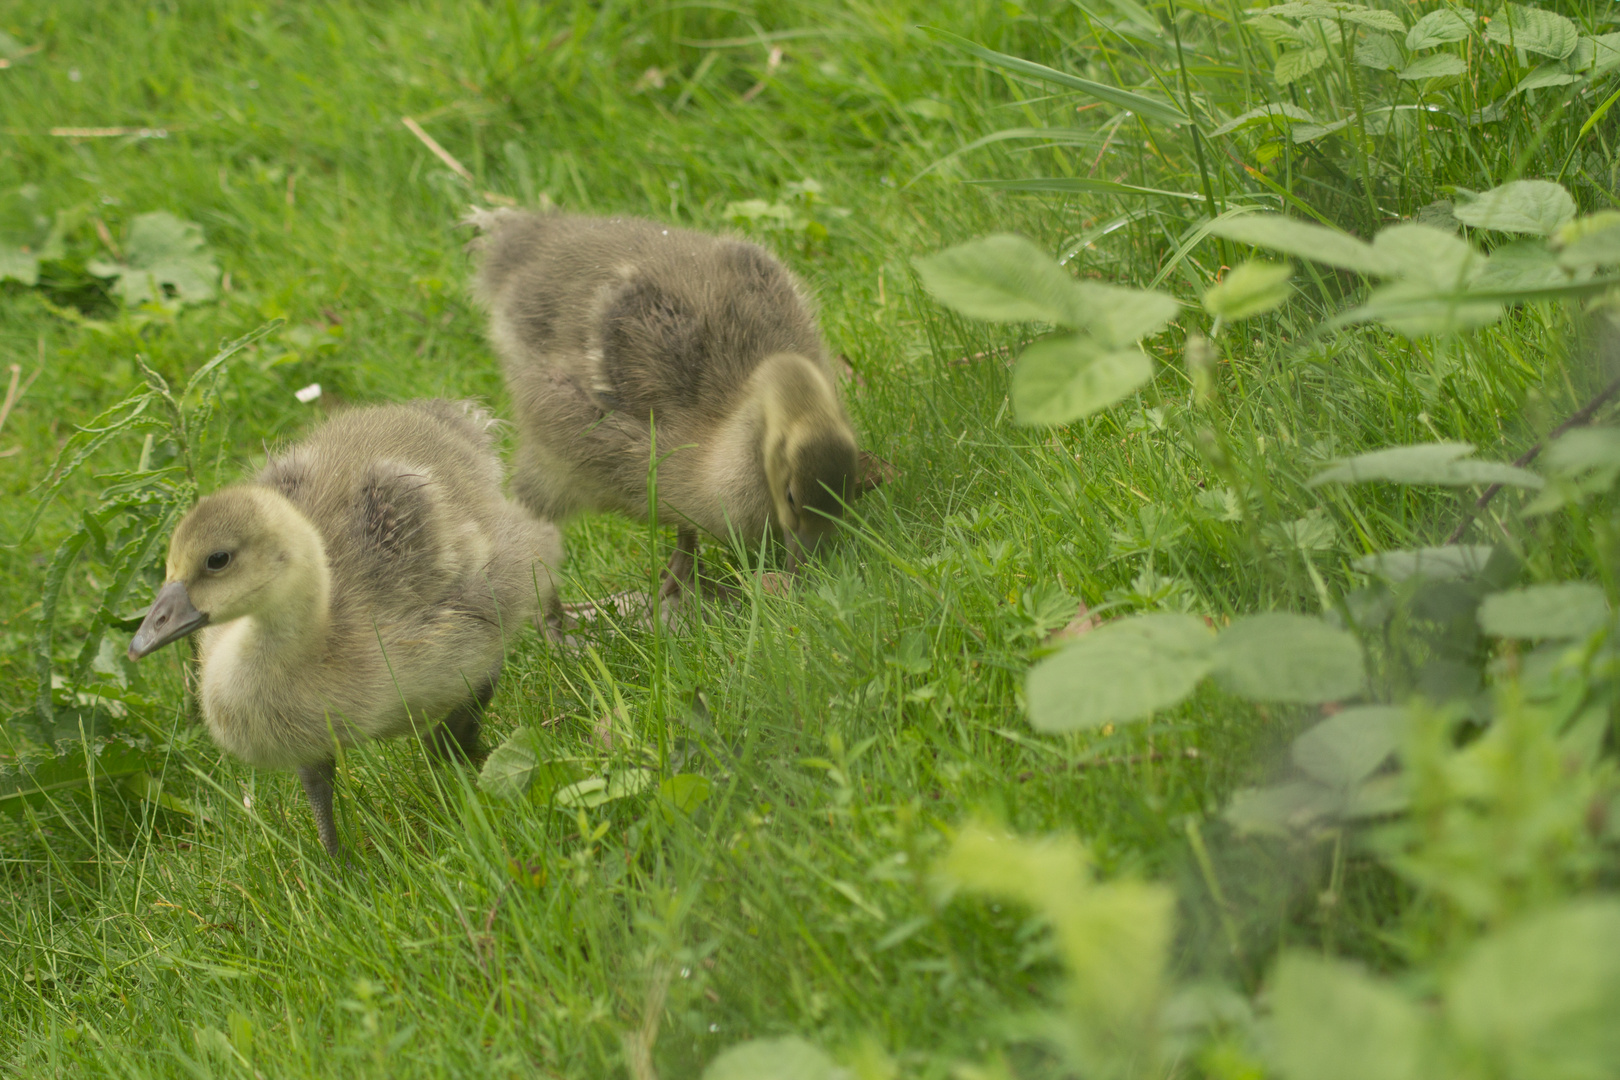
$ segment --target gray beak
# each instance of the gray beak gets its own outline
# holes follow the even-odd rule
[[[785,537],[786,557],[784,565],[786,572],[793,573],[813,556],[827,534],[820,531],[803,530],[798,532],[788,532]]]
[[[194,608],[183,581],[176,580],[166,583],[158,593],[144,620],[132,639],[128,652],[130,661],[136,661],[164,646],[189,634],[206,624],[210,617]]]

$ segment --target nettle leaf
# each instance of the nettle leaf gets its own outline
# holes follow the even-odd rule
[[[1377,70],[1394,71],[1400,70],[1405,62],[1393,37],[1382,33],[1370,34],[1356,45],[1355,62],[1359,65]]]
[[[1273,1004],[1272,1060],[1285,1080],[1416,1080],[1430,1075],[1425,1069],[1425,1045],[1428,1038],[1424,1016],[1416,1005],[1391,984],[1371,978],[1353,964],[1291,952],[1283,954],[1272,974],[1269,996]]]
[[[1573,220],[1560,229],[1554,240],[1559,247],[1558,258],[1561,265],[1577,270],[1620,265],[1620,212],[1609,210]]]
[[[1499,484],[1537,489],[1544,485],[1543,479],[1535,474],[1505,463],[1464,459],[1475,451],[1472,444],[1456,441],[1393,447],[1339,460],[1312,478],[1306,485],[1313,488],[1326,483],[1356,483],[1382,481],[1397,483],[1449,486],[1469,486]]]
[[[1203,293],[1203,305],[1207,311],[1230,322],[1266,313],[1278,307],[1287,300],[1292,291],[1289,281],[1294,271],[1293,265],[1251,260],[1231,269],[1219,283]]]
[[[1409,51],[1417,51],[1443,44],[1468,39],[1478,24],[1478,14],[1470,8],[1442,8],[1421,17],[1407,32],[1405,45]]]
[[[1316,618],[1288,613],[1267,613],[1237,619],[1219,635],[1212,654],[1214,675],[1224,688],[1249,700],[1294,703],[1322,703],[1359,695],[1364,688],[1365,674],[1361,649],[1354,636]]]
[[[924,286],[940,303],[970,317],[995,322],[1040,321],[1073,328],[1079,325],[1075,282],[1049,254],[1024,237],[1011,234],[998,234],[962,244],[934,255],[913,260]]]
[[[205,248],[202,227],[163,210],[136,216],[131,223],[125,243],[126,263],[117,263],[95,260],[86,265],[96,276],[117,278],[112,290],[128,305],[162,301],[171,297],[183,303],[197,303],[213,298],[220,271],[212,256]]]
[[[1610,1076],[1620,1055],[1620,960],[1620,901],[1605,898],[1577,900],[1528,917],[1480,941],[1453,971],[1445,990],[1447,1013],[1457,1035],[1502,1076],[1577,1078]]]
[[[1024,349],[1015,371],[1010,394],[1016,418],[1021,424],[1051,426],[1069,423],[1118,402],[1152,379],[1152,363],[1139,346],[1109,351],[1088,335],[1064,335],[1039,342]]]
[[[1450,53],[1436,53],[1414,59],[1398,72],[1397,79],[1411,81],[1459,76],[1466,72],[1468,65],[1459,57]]]
[[[1407,222],[1383,229],[1374,238],[1372,246],[1377,256],[1399,276],[1433,283],[1446,288],[1457,288],[1466,285],[1471,276],[1481,272],[1486,258],[1460,237],[1429,225]],[[1460,221],[1462,212],[1454,210]]]
[[[1454,216],[1464,224],[1477,228],[1549,237],[1575,216],[1577,206],[1569,193],[1559,184],[1542,180],[1517,180],[1489,190],[1471,202],[1454,208]]]
[[[776,1038],[758,1039],[730,1047],[715,1057],[702,1073],[703,1080],[845,1080],[850,1074],[838,1066],[824,1051],[796,1035]]]
[[[1236,790],[1221,817],[1241,833],[1252,833],[1281,837],[1289,837],[1309,830],[1317,823],[1337,816],[1345,810],[1346,800],[1343,794],[1313,780],[1302,779],[1256,788]]]
[[[1058,653],[1032,667],[1026,681],[1026,694],[1031,721],[1038,730],[1057,732],[1094,728],[1104,724],[1141,719],[1184,700],[1212,668],[1215,637],[1199,617],[1179,614],[1150,614],[1112,622],[1083,636]]]
[[[1609,611],[1603,589],[1584,581],[1534,585],[1489,595],[1479,606],[1477,617],[1481,630],[1492,636],[1522,639],[1558,639],[1586,637],[1608,621]]]
[[[1577,27],[1569,18],[1541,9],[1507,2],[1493,15],[1485,31],[1486,39],[1492,42],[1561,60],[1571,55],[1576,49],[1580,35]]]
[[[1385,276],[1394,272],[1394,268],[1368,244],[1347,233],[1276,214],[1252,214],[1215,221],[1210,226],[1210,233],[1237,242],[1274,250],[1371,276]]]
[[[1152,364],[1136,341],[1162,328],[1180,307],[1177,301],[1163,294],[1086,282],[1071,283],[1075,305],[1075,322],[1083,328],[1080,333],[1049,338],[1026,348],[1018,360],[1010,393],[1018,422],[1030,425],[1057,425],[1079,419],[1121,400],[1152,378]]]
[[[1127,346],[1162,329],[1179,311],[1180,303],[1166,294],[1081,280],[1076,285],[1083,313],[1084,326],[1116,348]]]
[[[1279,86],[1285,86],[1307,75],[1326,64],[1331,55],[1327,48],[1318,46],[1312,48],[1296,49],[1283,53],[1278,59],[1274,67],[1274,78]]]
[[[31,287],[38,283],[39,258],[36,253],[6,244],[0,244],[0,281],[12,280]]]
[[[1493,250],[1486,260],[1484,268],[1472,282],[1472,288],[1481,291],[1511,291],[1540,289],[1565,283],[1571,279],[1560,264],[1558,255],[1552,251],[1544,241],[1536,239],[1510,242]]]
[[[1406,725],[1405,710],[1388,706],[1361,706],[1343,710],[1300,735],[1291,746],[1293,763],[1314,780],[1337,790],[1349,790],[1375,772],[1399,747]]]

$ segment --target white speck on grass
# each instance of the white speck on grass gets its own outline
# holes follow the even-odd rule
[[[71,68],[68,73],[69,80],[76,83],[81,81],[82,75],[79,69],[75,68]]]
[[[322,393],[322,389],[319,383],[313,383],[295,391],[295,398],[301,403],[307,404],[312,402],[319,398]]]

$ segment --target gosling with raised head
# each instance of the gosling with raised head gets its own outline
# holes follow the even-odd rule
[[[297,769],[313,811],[320,841],[334,857],[340,851],[333,815],[334,746],[420,731],[441,756],[475,754],[481,710],[493,694],[508,642],[551,597],[563,550],[557,530],[503,497],[488,415],[464,402],[424,401],[359,409],[338,415],[268,464],[254,482],[238,484],[202,499],[178,524],[168,552],[166,580],[128,649],[133,661],[200,629],[199,701],[208,729],[219,746],[256,767]]]
[[[671,597],[694,585],[699,531],[756,542],[768,531],[785,540],[789,571],[824,540],[858,485],[858,445],[829,367],[807,289],[779,261],[755,244],[709,236],[636,219],[502,211],[475,211],[470,222],[486,232],[474,291],[489,310],[489,331],[513,398],[520,443],[514,467],[514,494],[536,514],[558,522],[582,510],[617,510],[644,520],[648,513],[650,460],[656,435],[658,516],[677,525],[678,538],[662,591]]]

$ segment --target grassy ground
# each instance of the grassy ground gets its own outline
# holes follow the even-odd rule
[[[1188,608],[1214,617],[1270,607],[1316,610],[1349,579],[1347,559],[1369,548],[1439,540],[1455,505],[1429,496],[1306,493],[1300,482],[1330,453],[1449,436],[1510,457],[1576,397],[1582,375],[1560,370],[1561,317],[1534,312],[1446,357],[1372,330],[1302,349],[1311,300],[1231,346],[1221,423],[1241,458],[1234,475],[1274,521],[1325,521],[1328,541],[1305,555],[1248,533],[1225,514],[1216,477],[1173,418],[1188,389],[1173,365],[1140,398],[1054,436],[1013,425],[998,350],[1018,336],[959,322],[934,307],[913,282],[909,258],[991,230],[1021,230],[1055,251],[1123,208],[1105,199],[1011,196],[957,183],[962,176],[1021,176],[1072,160],[1068,151],[984,152],[911,179],[977,135],[1072,110],[944,50],[912,28],[930,21],[1012,53],[1049,58],[1082,27],[1077,9],[996,3],[670,4],[76,3],[0,6],[0,27],[33,51],[0,71],[0,191],[12,224],[79,208],[60,278],[0,293],[0,359],[36,377],[0,433],[0,524],[14,538],[34,506],[28,495],[68,431],[134,386],[136,353],[173,378],[197,368],[219,341],[281,316],[287,327],[230,373],[213,484],[247,473],[263,442],[292,435],[342,404],[433,395],[478,396],[506,408],[498,371],[467,295],[459,216],[480,192],[721,229],[730,202],[788,200],[806,177],[821,184],[816,229],[757,233],[815,286],[828,339],[855,372],[845,389],[865,446],[897,465],[899,478],[860,504],[861,529],[787,598],[765,596],[682,635],[602,637],[587,658],[560,654],[530,632],[513,649],[486,738],[533,726],[554,755],[602,767],[647,761],[668,718],[675,766],[711,780],[711,798],[688,815],[638,795],[578,813],[478,794],[467,774],[432,770],[414,745],[367,747],[343,764],[340,818],[365,853],[351,872],[323,858],[296,780],[223,760],[184,716],[175,657],[153,679],[170,775],[197,811],[189,815],[107,789],[73,812],[0,824],[0,1061],[25,1076],[624,1076],[647,1046],[660,1076],[694,1076],[719,1049],[752,1035],[801,1032],[847,1056],[878,1046],[916,1075],[937,1075],[999,1043],[999,1019],[1046,996],[1053,960],[1024,912],[941,900],[929,877],[944,834],[972,811],[1030,830],[1071,829],[1089,840],[1104,871],[1170,880],[1182,896],[1181,971],[1251,988],[1280,942],[1321,942],[1386,967],[1402,952],[1384,931],[1402,899],[1391,878],[1364,866],[1325,904],[1325,856],[1230,841],[1213,818],[1234,786],[1257,779],[1302,717],[1240,706],[1212,691],[1150,725],[1089,737],[1039,738],[1023,720],[1019,687],[1032,651],[1084,601]],[[229,281],[216,302],[132,315],[73,269],[151,209],[199,222]],[[29,638],[41,567],[95,484],[68,491],[36,537],[0,552],[0,705],[24,711],[34,694]],[[571,525],[568,598],[645,585],[672,538],[605,517]],[[1079,259],[1084,272],[1145,283],[1174,246],[1175,229],[1152,218]],[[1207,882],[1188,853],[1189,824],[1202,822],[1251,946],[1239,962],[1215,933]],[[474,174],[471,190],[402,127],[412,115]],[[50,127],[162,128],[161,137],[59,138]],[[1205,257],[1170,278],[1187,295],[1217,269]],[[109,449],[99,471],[129,466],[139,443]],[[325,389],[312,407],[292,395],[312,381]],[[96,583],[75,580],[79,620]],[[1154,349],[1173,361],[1179,328]]]

